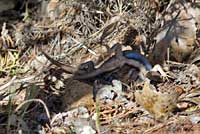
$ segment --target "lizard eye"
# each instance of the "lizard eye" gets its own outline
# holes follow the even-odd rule
[[[178,43],[178,37],[176,37],[175,41],[178,45],[179,41]]]

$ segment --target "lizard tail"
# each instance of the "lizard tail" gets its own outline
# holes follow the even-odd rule
[[[146,58],[141,55],[137,53],[129,52],[130,53],[125,53],[125,57],[127,58],[136,60],[142,63],[145,67],[147,71],[150,71],[152,68],[151,64],[149,62]]]
[[[46,53],[43,51],[42,52],[47,59],[53,64],[61,68],[64,72],[69,73],[74,73],[78,70],[76,68],[69,65],[66,65],[57,61],[52,58]]]

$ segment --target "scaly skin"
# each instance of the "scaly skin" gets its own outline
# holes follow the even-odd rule
[[[123,56],[118,57],[115,55],[103,63],[99,68],[95,69],[89,73],[87,73],[77,76],[76,75],[72,78],[76,79],[80,79],[78,80],[92,78],[99,75],[104,73],[109,72],[118,68],[120,68],[126,64],[134,67],[138,68],[145,73],[146,71],[146,70],[143,64],[138,61],[131,59],[129,59]]]
[[[125,65],[133,66],[134,67],[139,69],[142,73],[146,74],[147,71],[150,71],[151,67],[152,68],[150,64],[147,59],[136,53],[130,52],[123,52],[122,53],[121,48],[120,48],[116,50],[116,54],[104,62],[99,68],[95,68],[91,69],[92,71],[86,73],[85,71],[82,71],[77,68],[73,67],[72,66],[63,64],[53,59],[48,55],[44,52],[43,53],[46,57],[49,60],[54,64],[59,67],[64,71],[67,73],[72,73],[74,74],[73,78],[78,80],[82,80],[92,78],[101,74],[112,71],[116,69],[120,68]],[[82,75],[77,75],[77,73],[78,72]]]

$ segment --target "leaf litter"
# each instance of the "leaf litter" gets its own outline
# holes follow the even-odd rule
[[[199,56],[199,29],[200,3],[196,0],[180,1],[182,0],[172,1],[136,0],[132,1],[128,0],[89,1],[71,0],[66,1],[62,0],[37,1],[12,0],[10,6],[6,5],[4,1],[0,5],[0,25],[1,29],[0,44],[0,102],[1,108],[0,121],[1,125],[0,129],[2,133],[52,133],[56,134],[63,133],[88,133],[92,134],[95,133],[197,133],[200,131],[199,122],[200,83]],[[81,67],[81,63],[93,61],[95,65],[100,65],[110,54],[110,49],[115,44],[123,44],[122,50],[130,50],[139,53],[147,58],[152,65],[160,64],[161,69],[157,70],[152,70],[148,75],[141,77],[137,68],[132,68],[126,65],[119,69],[104,74],[102,78],[107,78],[115,77],[109,83],[101,84],[97,81],[82,82],[71,78],[72,74],[65,74],[63,70],[47,61],[46,57],[40,52],[44,51],[56,60],[64,64],[76,67]],[[96,87],[96,101],[93,100],[93,91]]]

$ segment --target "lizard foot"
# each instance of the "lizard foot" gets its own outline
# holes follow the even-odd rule
[[[167,74],[162,68],[159,64],[157,64],[150,70],[152,71],[159,72],[160,73],[162,78],[165,82],[166,79],[168,82],[169,78],[173,78],[173,77]]]

